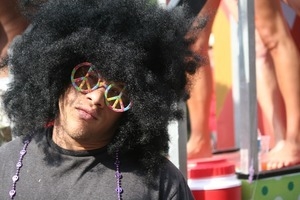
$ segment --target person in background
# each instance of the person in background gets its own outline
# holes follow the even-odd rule
[[[264,0],[257,0],[255,3],[256,53],[257,79],[257,96],[259,104],[269,123],[271,128],[269,134],[274,135],[275,141],[275,145],[269,154],[268,169],[276,169],[297,164],[300,162],[300,143],[299,139],[300,129],[300,84],[294,84],[299,83],[300,69],[299,53],[291,35],[287,24],[284,18],[279,0],[274,1]],[[211,75],[208,68],[202,68],[202,73],[197,73],[198,77],[194,78],[195,86],[191,93],[191,97],[188,102],[188,106],[190,114],[191,130],[191,135],[188,144],[188,158],[202,158],[211,156],[211,148],[210,135],[208,131],[208,115],[210,95]],[[200,52],[203,48],[202,55],[207,51],[208,37],[210,32],[209,28],[214,20],[209,20],[207,27],[201,34],[206,34],[207,37],[198,37],[205,43],[194,44],[194,50]],[[215,12],[220,2],[217,0],[208,0],[199,15],[207,15]],[[229,0],[224,2],[236,20],[238,17],[236,2]],[[293,1],[285,1],[297,12],[297,3]],[[203,101],[208,102],[205,107],[200,108]]]
[[[28,21],[21,13],[16,0],[0,0],[0,61],[7,56],[7,52],[10,45],[13,39],[24,31],[28,25]],[[4,113],[3,106],[0,102],[0,145],[5,142],[10,141],[12,138],[11,129],[11,125],[7,117]],[[0,68],[0,98],[6,89],[9,81],[8,67]]]
[[[274,73],[275,77],[270,79],[270,76],[266,76],[267,80],[272,80],[266,83],[266,84],[275,86],[271,97],[274,105],[269,112],[274,113],[271,118],[270,122],[273,127],[276,139],[276,146],[269,152],[267,169],[276,169],[293,165],[300,163],[300,56],[296,45],[292,37],[287,23],[283,15],[280,0],[255,0],[255,27],[262,42],[267,51],[266,56],[269,56],[274,67]],[[286,112],[281,120],[279,114]],[[272,83],[274,83],[273,79],[277,80],[277,86]],[[281,111],[283,106],[284,111]]]
[[[199,63],[203,65],[199,69],[194,75],[190,77],[192,81],[192,85],[190,97],[187,102],[190,124],[190,134],[189,139],[187,145],[187,155],[188,159],[202,158],[211,157],[212,153],[211,134],[209,128],[209,120],[211,100],[213,89],[213,77],[212,73],[211,64],[208,53],[209,49],[209,39],[211,32],[213,24],[214,19],[221,0],[207,0],[203,7],[198,14],[190,31],[190,35],[197,35],[195,43],[191,46],[191,50],[196,54],[203,57],[204,61]],[[199,25],[199,21],[203,20],[204,17],[207,21],[203,30],[198,30],[200,29],[196,27]]]
[[[193,196],[182,173],[167,158],[169,140],[168,129],[169,122],[183,118],[183,111],[176,106],[188,96],[190,83],[187,77],[193,74],[199,66],[198,59],[189,48],[194,40],[185,38],[192,21],[183,7],[168,11],[144,0],[116,0],[112,1],[102,0],[76,0],[70,1],[52,0],[43,4],[31,19],[31,30],[25,32],[15,41],[11,53],[7,59],[13,79],[3,97],[6,112],[14,124],[13,130],[19,137],[0,147],[0,199],[22,200],[27,199],[103,199],[107,200],[118,199],[155,199],[192,200]]]
[[[255,0],[255,23],[256,55],[257,98],[261,109],[267,120],[270,127],[269,132],[264,134],[272,135],[274,138],[274,144],[268,155],[266,162],[266,169],[277,169],[298,164],[300,161],[300,147],[299,143],[300,125],[300,91],[299,74],[300,66],[299,53],[290,31],[282,10],[280,0],[273,1],[265,0]],[[232,4],[232,0],[223,0],[236,20],[238,19],[237,5]]]

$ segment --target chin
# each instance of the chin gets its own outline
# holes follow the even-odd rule
[[[82,126],[78,127],[73,127],[69,129],[67,129],[68,131],[69,136],[74,139],[85,139],[90,137],[90,131],[87,127],[83,127]]]

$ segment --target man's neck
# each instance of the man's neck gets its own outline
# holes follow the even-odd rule
[[[92,150],[101,148],[105,146],[110,142],[111,138],[98,140],[96,138],[92,140],[82,139],[77,139],[70,137],[70,134],[68,134],[60,127],[54,126],[53,131],[52,138],[53,142],[57,144],[59,146],[64,149],[76,151],[88,150]]]

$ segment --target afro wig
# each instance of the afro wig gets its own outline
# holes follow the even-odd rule
[[[13,132],[17,135],[25,135],[43,128],[59,115],[58,100],[70,86],[70,76],[73,68],[80,63],[89,62],[93,64],[106,80],[112,80],[126,83],[128,92],[133,104],[132,108],[125,112],[115,135],[108,148],[110,154],[118,149],[122,153],[133,153],[147,172],[154,172],[162,158],[167,153],[169,137],[167,128],[170,121],[180,119],[183,111],[176,105],[186,98],[189,91],[188,74],[193,74],[198,66],[199,57],[193,55],[189,48],[194,39],[185,37],[193,20],[183,5],[170,11],[163,9],[147,0],[72,0],[68,1],[52,0],[43,3],[38,10],[34,9],[34,17],[31,16],[31,27],[25,33],[14,42],[8,61],[13,78],[9,88],[3,98],[6,111],[14,126]]]

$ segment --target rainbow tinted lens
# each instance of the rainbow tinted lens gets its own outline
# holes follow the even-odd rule
[[[101,77],[99,73],[95,70],[93,65],[91,63],[85,62],[76,66],[72,71],[71,77],[71,81],[74,87],[79,91],[84,93],[88,93],[98,88],[100,84]]]
[[[108,107],[117,112],[124,112],[131,108],[132,104],[126,92],[126,87],[124,84],[120,84],[112,83],[106,88],[105,95],[106,103]]]
[[[131,108],[132,104],[129,98],[127,93],[125,84],[121,83],[115,83],[113,82],[108,85],[104,83],[104,80],[102,79],[100,74],[91,63],[85,62],[76,66],[73,70],[71,76],[71,80],[72,84],[77,90],[84,93],[88,93],[95,90],[101,86],[105,88],[105,92],[104,96],[105,96],[106,105],[111,109],[116,112],[124,112]]]

